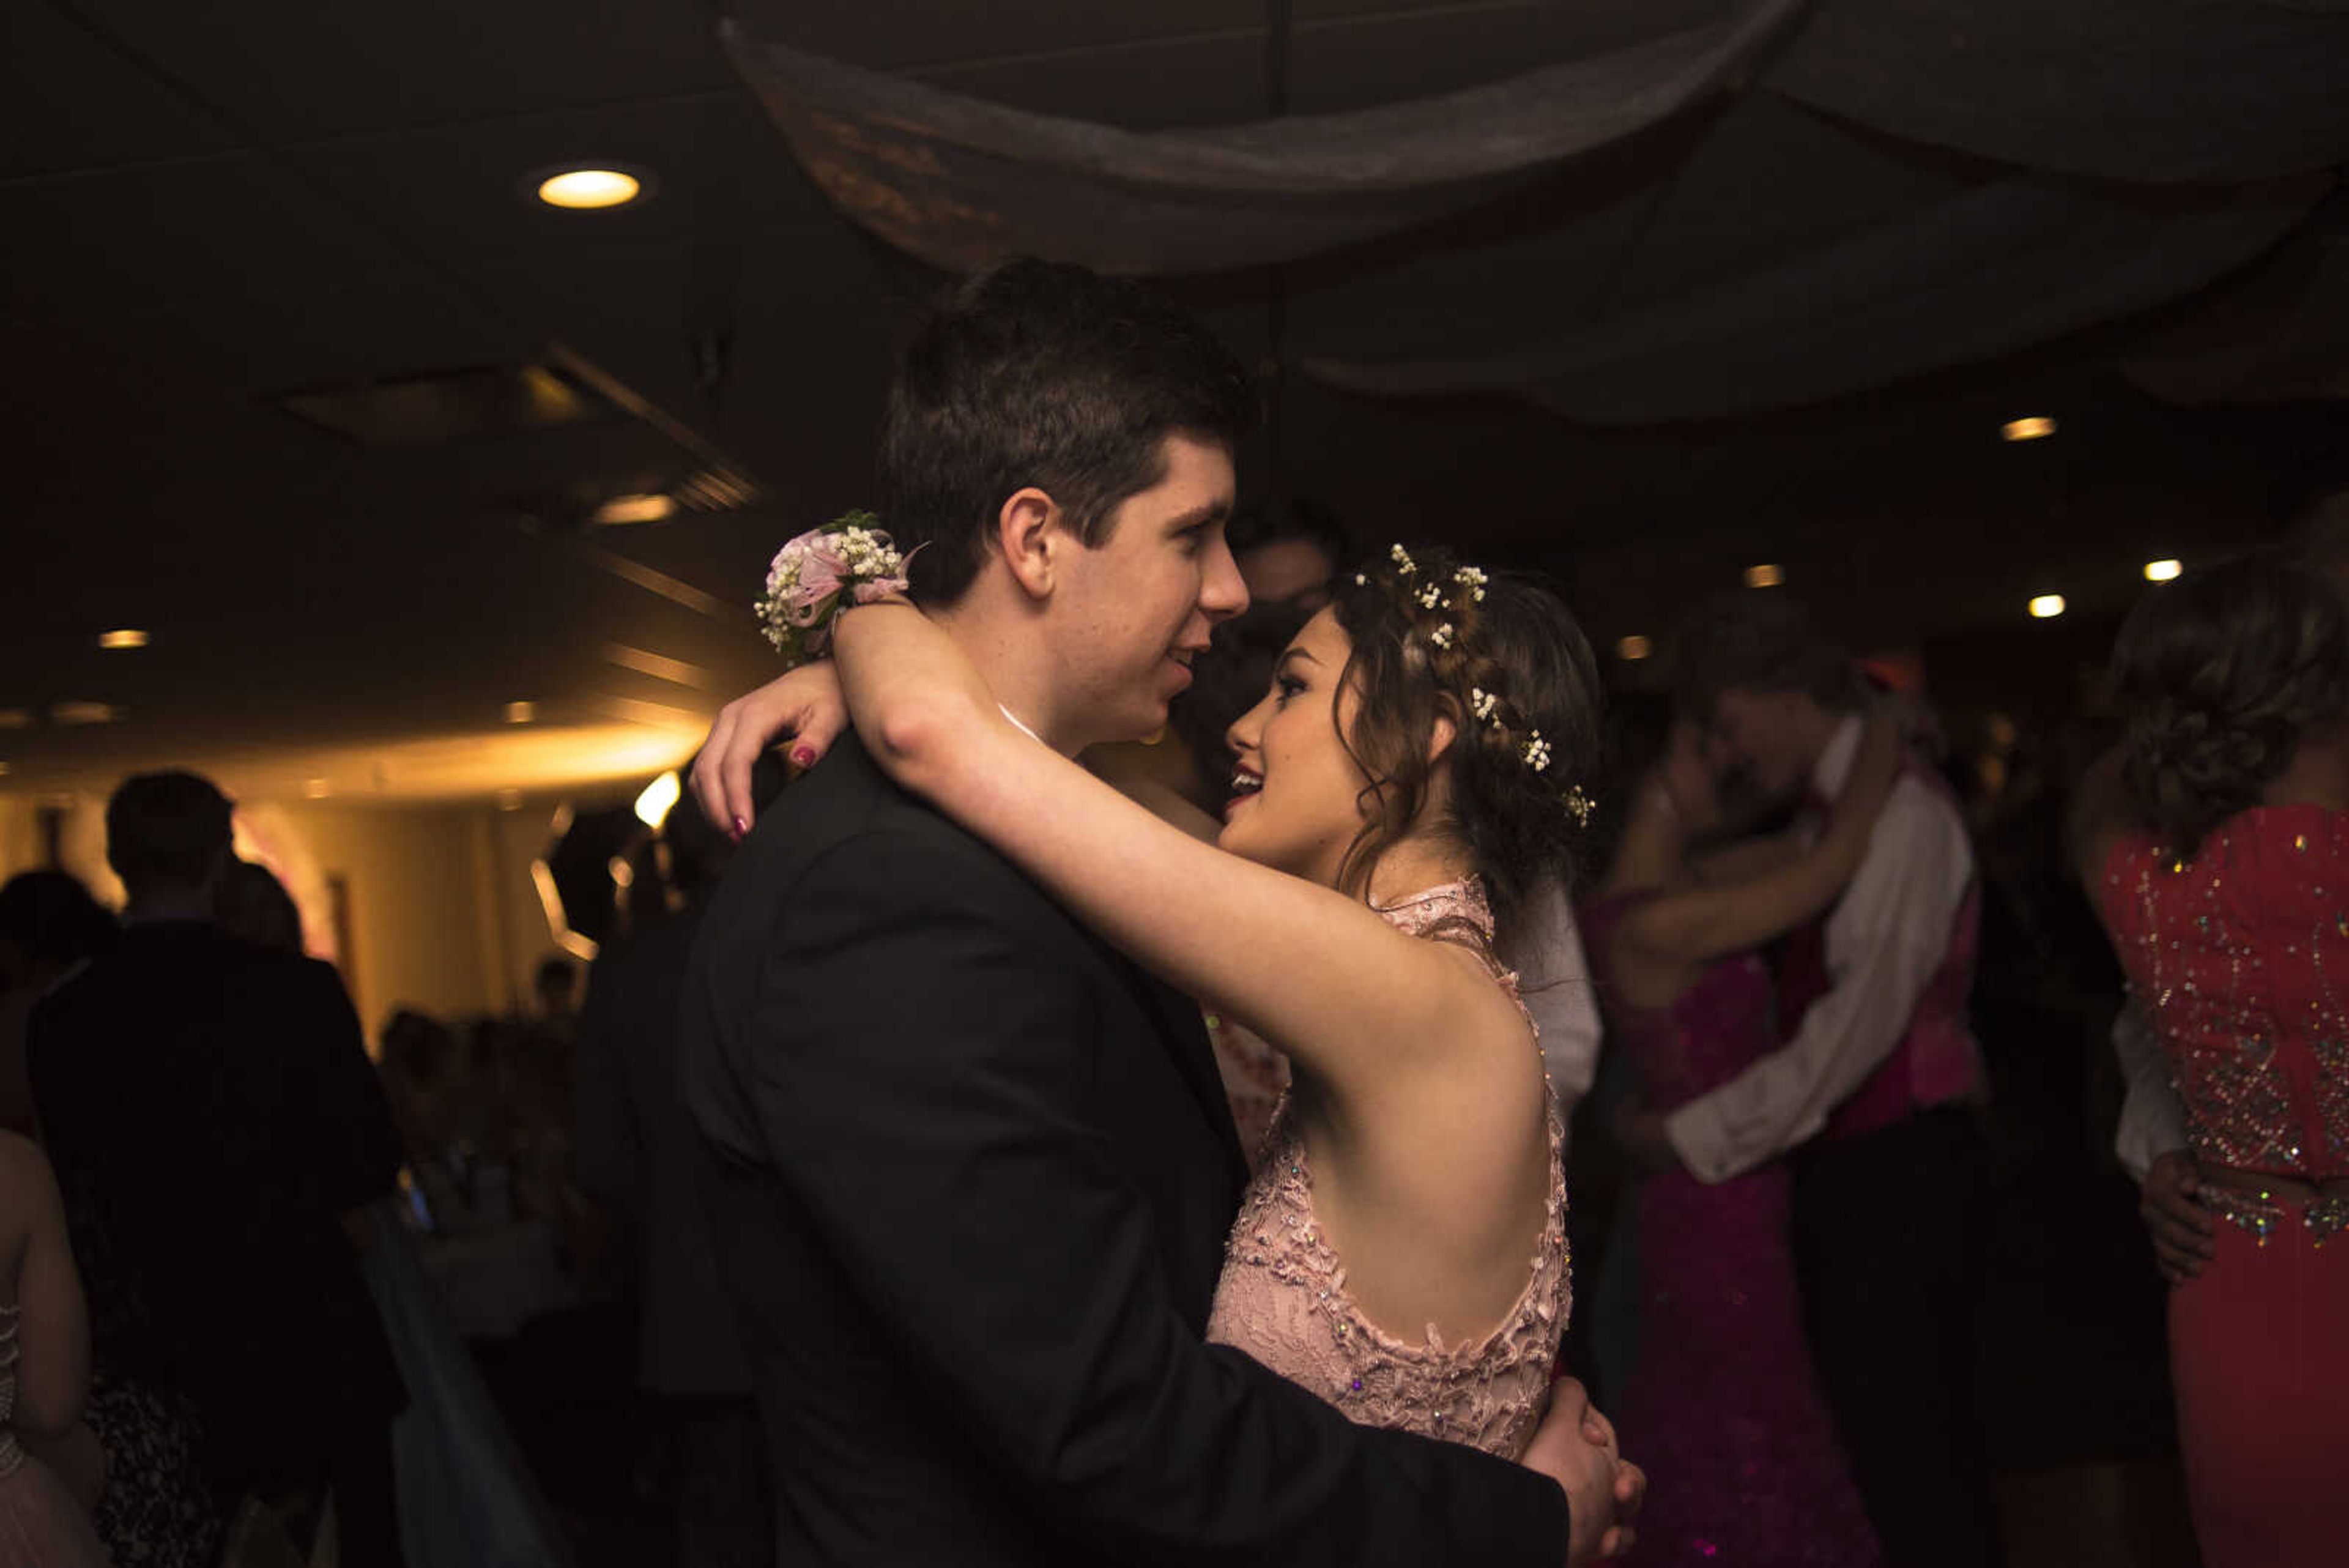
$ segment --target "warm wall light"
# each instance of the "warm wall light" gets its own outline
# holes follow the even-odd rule
[[[21,730],[30,728],[34,722],[34,716],[29,710],[20,708],[0,709],[0,730]]]
[[[1744,582],[1749,587],[1764,588],[1781,586],[1784,581],[1783,567],[1774,564],[1762,564],[1748,567],[1744,574]]]
[[[678,507],[673,497],[659,493],[636,493],[615,497],[601,504],[592,514],[592,522],[603,525],[613,525],[657,522],[671,516]]]
[[[1635,661],[1648,658],[1653,650],[1651,639],[1645,636],[1632,635],[1620,639],[1615,648],[1619,657],[1628,661]]]
[[[150,641],[149,632],[140,629],[123,628],[103,632],[98,639],[100,649],[115,650],[144,649]]]
[[[574,210],[604,209],[623,205],[637,198],[642,184],[635,176],[618,170],[585,168],[565,171],[543,179],[536,187],[537,197],[548,205]]]
[[[520,810],[524,804],[524,794],[519,789],[507,788],[497,792],[496,804],[501,811],[512,812]]]
[[[647,826],[659,830],[663,826],[667,816],[681,797],[682,791],[679,774],[674,769],[654,779],[636,798],[634,808],[636,816]]]
[[[324,777],[314,777],[305,781],[303,789],[304,797],[314,800],[327,798],[332,793],[330,782]]]
[[[2143,576],[2147,581],[2165,582],[2176,579],[2182,574],[2182,563],[2176,559],[2162,559],[2147,562],[2143,568]]]
[[[508,702],[504,707],[503,715],[506,722],[512,724],[522,724],[533,722],[536,717],[534,702],[523,701]]]
[[[2056,432],[2056,422],[2052,417],[2033,416],[2017,419],[2007,422],[2002,427],[2002,437],[2007,441],[2024,441],[2044,438]]]
[[[2063,596],[2051,594],[2035,597],[2029,601],[2028,611],[2033,618],[2044,619],[2056,618],[2064,614],[2066,608],[2066,603]]]

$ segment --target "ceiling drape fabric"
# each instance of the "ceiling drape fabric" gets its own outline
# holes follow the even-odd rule
[[[2164,395],[2254,401],[2342,383],[2338,360],[2313,365],[2292,334],[2349,313],[2349,275],[2327,200],[2349,155],[2349,0],[1993,0],[1958,8],[1928,0],[1724,0],[1712,21],[1468,89],[1354,111],[1148,133],[1026,111],[804,53],[724,24],[725,46],[810,174],[847,215],[897,247],[950,271],[1019,252],[1134,275],[1182,275],[1285,266],[1288,350],[1310,375],[1374,394],[1515,391],[1581,421],[1631,423],[1734,415],[1815,400],[2010,352],[2182,298],[2220,281],[2227,323],[2267,342],[2218,352],[2179,326],[2127,366]]]

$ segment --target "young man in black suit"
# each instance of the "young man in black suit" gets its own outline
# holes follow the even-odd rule
[[[779,1491],[778,1559],[838,1564],[1560,1563],[1595,1556],[1643,1484],[1587,1427],[1580,1388],[1566,1384],[1523,1469],[1462,1447],[1362,1428],[1231,1349],[1200,1342],[1245,1170],[1195,1006],[1112,951],[993,851],[887,782],[850,734],[750,835],[698,936],[682,1016],[687,1096],[701,1129],[717,1244],[751,1361]],[[1014,720],[1063,752],[1156,730],[1213,626],[1247,602],[1221,532],[1232,501],[1232,450],[1255,416],[1246,375],[1204,330],[1145,291],[1071,268],[1014,261],[964,284],[914,337],[891,392],[881,458],[882,515],[911,561],[912,593],[972,656]]]

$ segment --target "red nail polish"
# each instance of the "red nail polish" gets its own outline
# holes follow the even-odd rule
[[[738,843],[747,835],[748,826],[744,818],[739,815],[732,817],[732,836]]]
[[[812,747],[801,746],[794,749],[791,754],[792,763],[797,766],[803,769],[812,766],[816,758]]]

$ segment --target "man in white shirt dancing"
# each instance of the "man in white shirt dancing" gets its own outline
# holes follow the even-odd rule
[[[1985,1090],[1981,1054],[1966,1022],[1980,903],[1974,859],[1957,801],[1928,763],[1911,758],[1880,814],[1860,868],[1826,919],[1790,936],[1778,961],[1783,1044],[1729,1082],[1663,1116],[1635,1106],[1617,1125],[1634,1158],[1718,1183],[1779,1157],[1794,1157],[1795,1251],[1816,1360],[1888,1563],[1981,1566],[1999,1558],[1973,1378],[1982,1154],[1973,1112]],[[1683,632],[1676,656],[1676,701],[1706,730],[1714,768],[1809,815],[1843,788],[1858,750],[1867,689],[1848,654],[1782,595],[1747,595],[1705,607]]]

